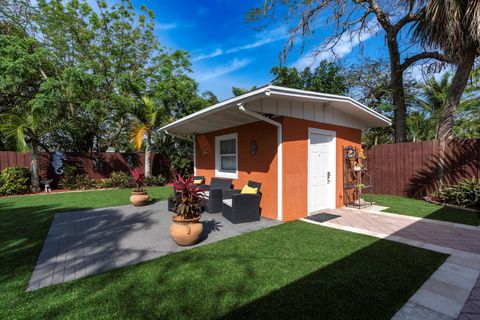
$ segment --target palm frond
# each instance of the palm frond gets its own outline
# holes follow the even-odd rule
[[[413,24],[414,36],[427,46],[443,49],[452,59],[458,61],[462,59],[466,49],[479,46],[480,42],[480,1],[450,0],[420,0],[424,7],[421,11],[419,19]]]
[[[26,139],[26,133],[28,128],[27,117],[22,117],[16,114],[12,113],[8,113],[4,114],[0,114],[0,133],[5,139],[15,141],[18,151],[28,151],[28,145]]]
[[[134,147],[136,150],[140,150],[142,146],[143,141],[145,137],[148,133],[150,131],[148,126],[147,125],[137,121],[135,121],[132,125],[131,133],[130,134],[131,142]]]

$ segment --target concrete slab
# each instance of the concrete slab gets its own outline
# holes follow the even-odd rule
[[[158,202],[144,207],[135,207],[131,205],[66,213],[57,213],[54,218],[35,268],[30,279],[27,291],[35,290],[50,285],[64,282],[149,260],[175,252],[211,243],[245,233],[277,225],[276,221],[264,219],[256,222],[237,224],[233,224],[227,220],[220,214],[203,213],[201,221],[205,227],[199,244],[191,247],[180,247],[170,238],[169,231],[172,213],[168,212],[167,202]]]
[[[464,304],[454,300],[435,293],[429,291],[424,289],[420,289],[413,295],[409,301],[416,304],[445,315],[455,319],[459,316]]]
[[[392,320],[455,320],[452,318],[417,304],[410,302],[408,302],[400,311],[395,314]]]

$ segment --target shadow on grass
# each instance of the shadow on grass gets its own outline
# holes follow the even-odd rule
[[[43,289],[31,293],[31,303],[39,309],[39,317],[112,318],[209,319],[213,318],[232,319],[285,319],[308,318],[331,319],[390,319],[395,313],[445,259],[444,255],[396,243],[329,229],[300,222],[294,222],[229,239],[210,245],[170,255],[138,265],[87,278],[80,281]],[[51,303],[48,309],[39,308],[42,303]],[[281,242],[288,237],[289,242]]]

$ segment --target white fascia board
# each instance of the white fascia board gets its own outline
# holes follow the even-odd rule
[[[386,117],[355,100],[349,97],[344,96],[320,93],[296,89],[287,88],[269,85],[247,93],[224,101],[191,114],[185,117],[175,121],[161,128],[160,131],[164,131],[186,122],[190,120],[200,118],[212,113],[218,112],[225,109],[236,107],[238,103],[245,103],[259,98],[260,97],[274,95],[287,97],[308,99],[325,102],[347,102],[354,107],[378,119],[386,126],[391,125],[391,121]]]

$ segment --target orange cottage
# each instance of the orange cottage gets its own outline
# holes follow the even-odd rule
[[[194,141],[194,153],[195,175],[205,176],[207,183],[213,177],[233,178],[234,188],[240,189],[250,180],[262,182],[261,216],[284,221],[298,219],[323,209],[343,206],[342,147],[351,145],[358,147],[361,143],[361,131],[365,129],[390,125],[390,120],[349,97],[332,95],[268,85],[259,89],[214,105],[176,121],[162,128],[169,134]],[[232,147],[223,150],[219,147],[222,142],[228,142]]]

